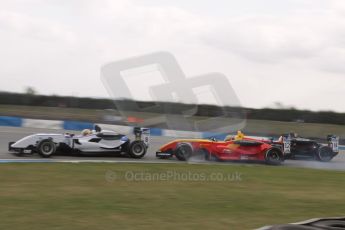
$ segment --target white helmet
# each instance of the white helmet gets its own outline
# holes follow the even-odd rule
[[[81,133],[84,137],[85,136],[89,135],[93,132],[89,129],[85,129],[84,130],[83,129]]]

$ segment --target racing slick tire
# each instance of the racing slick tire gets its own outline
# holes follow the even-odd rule
[[[46,139],[41,141],[40,141],[37,146],[37,151],[40,156],[44,158],[48,158],[52,156],[56,151],[56,147],[55,143],[51,140],[50,139]]]
[[[265,160],[266,164],[273,165],[281,165],[284,160],[283,154],[282,151],[278,148],[274,148],[274,147],[267,150],[265,156]]]
[[[322,162],[328,162],[333,159],[334,154],[331,148],[327,146],[321,146],[317,151],[316,155],[316,159]]]
[[[129,146],[128,154],[133,158],[141,158],[146,154],[147,148],[144,142],[142,141],[133,141]]]
[[[178,160],[182,161],[186,161],[187,160],[191,157],[193,153],[193,149],[192,148],[189,144],[184,143],[182,144],[181,144],[175,149],[174,154]]]

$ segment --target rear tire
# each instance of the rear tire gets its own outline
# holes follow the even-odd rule
[[[191,146],[187,144],[182,144],[178,146],[174,152],[174,154],[178,160],[183,161],[185,161],[189,159],[192,155],[193,151]]]
[[[334,154],[332,149],[330,147],[326,146],[321,146],[317,151],[316,157],[317,159],[318,160],[322,162],[330,162],[328,161],[332,160]]]
[[[46,139],[41,141],[40,141],[37,147],[37,151],[40,156],[44,158],[48,158],[52,156],[56,151],[56,147],[55,143],[51,140],[50,139]]]
[[[284,160],[282,151],[280,149],[276,148],[271,148],[266,151],[265,158],[266,163],[270,165],[281,165]]]
[[[142,141],[134,141],[130,144],[128,154],[133,158],[142,158],[146,153],[147,149],[145,143]]]

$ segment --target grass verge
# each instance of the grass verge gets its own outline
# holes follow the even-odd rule
[[[132,164],[18,164],[0,164],[1,175],[0,204],[0,229],[127,229],[252,229],[265,225],[298,221],[315,217],[342,216],[345,212],[344,201],[345,181],[343,172],[333,171],[260,166],[254,165],[200,165],[174,164],[168,165]]]

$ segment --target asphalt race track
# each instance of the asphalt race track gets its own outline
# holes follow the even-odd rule
[[[59,155],[54,155],[52,158],[46,159],[41,158],[38,154],[28,155],[18,157],[13,154],[8,152],[8,142],[12,141],[16,141],[25,136],[35,133],[56,133],[67,132],[60,130],[38,129],[32,128],[2,127],[0,127],[0,163],[9,162],[56,162],[119,162],[148,163],[186,163],[177,160],[174,158],[167,160],[156,159],[155,152],[160,146],[176,138],[156,136],[151,136],[150,147],[147,154],[141,159],[134,159],[123,156],[115,155],[109,155],[109,154],[100,156],[88,155],[79,156]],[[309,160],[286,160],[283,167],[299,167],[336,170],[345,170],[345,151],[341,151],[331,162],[320,162]],[[205,161],[199,157],[191,158],[188,163],[211,163]],[[211,162],[215,164],[237,164],[239,163],[225,162]],[[79,133],[75,131],[68,131],[71,133]]]

